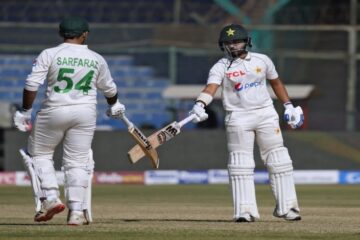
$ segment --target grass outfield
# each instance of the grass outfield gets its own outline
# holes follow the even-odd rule
[[[66,221],[66,213],[62,213],[47,223],[37,224],[32,221],[34,207],[31,195],[31,189],[27,187],[0,186],[0,239],[94,239],[100,240],[111,239],[161,239],[172,240],[247,239],[255,240],[260,239],[342,239],[360,239],[360,186],[311,186],[305,185],[297,186],[297,190],[302,213],[303,220],[299,222],[289,222],[272,217],[272,212],[274,204],[269,186],[265,185],[257,185],[257,197],[261,220],[254,223],[232,223],[232,209],[230,191],[228,185],[191,185],[169,186],[111,185],[95,185],[93,191],[93,207],[94,223],[88,226],[73,227],[65,225]]]

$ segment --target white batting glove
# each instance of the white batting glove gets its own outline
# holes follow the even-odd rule
[[[32,127],[31,118],[32,109],[30,109],[28,110],[16,111],[13,117],[14,124],[16,128],[23,132],[30,131],[31,131]]]
[[[115,104],[111,105],[108,106],[107,115],[108,116],[114,119],[118,119],[122,117],[122,116],[125,112],[126,109],[124,105],[119,102],[119,100],[117,100],[117,102]]]
[[[208,115],[205,111],[204,106],[202,103],[198,102],[196,102],[193,107],[191,111],[190,110],[189,115],[193,114],[197,115],[196,116],[193,121],[195,123],[201,122],[206,120],[207,118],[208,120]]]
[[[284,106],[285,107],[284,118],[285,122],[291,126],[291,128],[295,129],[301,127],[304,121],[304,117],[302,109],[299,105],[295,109],[294,106],[290,103],[285,103]]]

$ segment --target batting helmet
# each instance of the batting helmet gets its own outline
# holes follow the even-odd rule
[[[233,24],[225,26],[222,30],[221,30],[219,38],[218,44],[222,52],[223,51],[227,51],[229,50],[225,48],[225,44],[240,42],[244,42],[245,44],[245,48],[241,50],[243,51],[242,52],[246,51],[246,49],[247,45],[248,47],[252,47],[251,38],[248,33],[246,29],[242,26],[237,24]],[[240,54],[237,51],[237,53],[232,51],[227,53],[232,57],[236,57]]]
[[[87,32],[89,32],[89,25],[87,21],[83,18],[79,17],[65,17],[67,18],[63,19],[59,25],[59,31],[60,35],[66,38],[70,38],[79,37],[82,33]]]

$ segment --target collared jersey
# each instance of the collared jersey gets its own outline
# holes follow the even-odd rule
[[[79,104],[96,104],[97,89],[101,91],[107,97],[113,97],[117,92],[117,88],[110,73],[108,66],[104,58],[97,53],[91,50],[85,45],[63,43],[56,47],[43,50],[34,62],[31,74],[26,79],[25,89],[32,91],[37,91],[40,85],[44,84],[45,80],[47,80],[46,96],[43,102],[43,106],[59,106]]]
[[[269,57],[263,54],[248,52],[247,56],[243,59],[238,58],[232,62],[229,59],[225,58],[220,59],[210,70],[209,75],[207,80],[207,84],[217,84],[222,86],[222,98],[224,109],[227,111],[245,111],[267,107],[273,104],[272,100],[266,86],[266,79],[272,80],[278,78],[278,74],[273,63]]]

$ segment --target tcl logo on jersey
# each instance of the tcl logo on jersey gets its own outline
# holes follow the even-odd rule
[[[229,72],[226,73],[227,78],[240,77],[246,75],[246,73],[244,71],[240,70],[239,71]]]
[[[243,89],[247,89],[249,88],[261,86],[263,83],[260,81],[255,81],[257,82],[248,83],[241,85],[243,84],[239,83],[235,84],[234,89],[237,91],[242,91]]]

